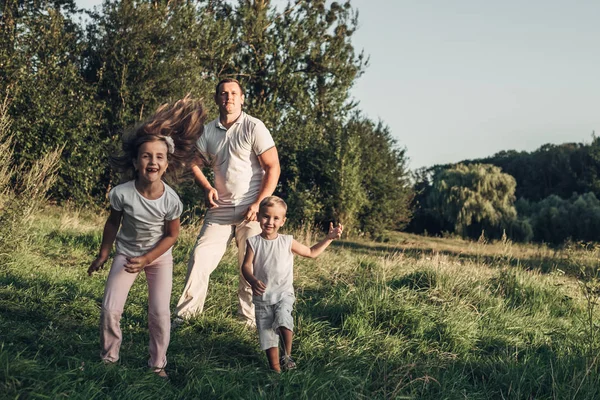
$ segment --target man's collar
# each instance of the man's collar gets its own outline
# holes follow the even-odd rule
[[[243,111],[242,110],[239,116],[234,122],[231,126],[241,123],[246,116],[246,113]],[[218,128],[223,130],[227,130],[220,120],[220,115],[216,120],[216,124]]]

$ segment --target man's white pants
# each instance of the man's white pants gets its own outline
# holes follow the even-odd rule
[[[261,230],[258,221],[245,221],[243,216],[247,210],[248,205],[237,207],[222,207],[210,209],[207,213],[202,227],[190,256],[184,289],[176,307],[176,315],[181,318],[186,319],[199,315],[203,310],[208,288],[209,276],[217,267],[224,254],[231,239],[235,238],[238,249],[238,272],[239,276],[238,295],[239,299],[238,316],[254,325],[255,315],[252,300],[252,288],[246,281],[241,272],[241,267],[245,254],[247,238],[260,234]]]

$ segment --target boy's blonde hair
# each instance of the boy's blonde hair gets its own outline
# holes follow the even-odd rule
[[[279,197],[277,196],[268,196],[262,200],[259,206],[259,213],[262,212],[263,208],[278,205],[282,207],[285,211],[287,214],[287,205],[285,201]]]

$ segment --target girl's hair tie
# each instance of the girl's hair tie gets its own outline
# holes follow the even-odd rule
[[[173,154],[175,150],[175,145],[173,139],[169,136],[163,136],[162,138],[164,139],[167,145],[169,154]]]

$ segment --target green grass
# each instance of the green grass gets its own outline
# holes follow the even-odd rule
[[[104,366],[99,359],[99,313],[107,269],[90,278],[85,272],[99,248],[103,217],[51,207],[36,219],[35,230],[17,252],[2,255],[0,274],[0,397],[27,399],[221,399],[515,399],[600,399],[600,382],[597,335],[591,336],[586,302],[577,283],[576,268],[597,268],[596,248],[572,246],[558,252],[541,246],[514,246],[509,243],[476,243],[453,239],[435,239],[390,232],[386,244],[354,239],[336,242],[318,260],[296,259],[296,334],[293,352],[300,368],[277,375],[269,371],[255,334],[236,322],[237,271],[234,252],[231,248],[212,277],[205,312],[202,317],[174,331],[169,351],[168,383],[147,371],[147,294],[143,274],[130,291],[122,321],[124,340],[118,365]],[[185,228],[176,250],[172,307],[182,291],[188,252],[199,227]],[[599,316],[594,310],[592,327]]]

